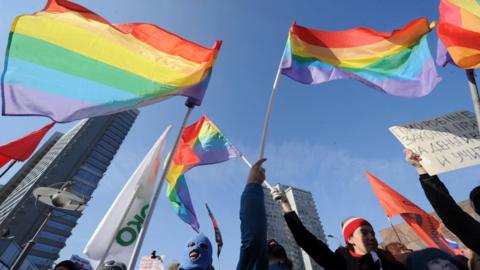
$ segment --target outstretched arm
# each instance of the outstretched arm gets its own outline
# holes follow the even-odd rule
[[[266,240],[266,218],[264,202],[264,193],[261,185],[265,179],[265,174],[261,164],[266,160],[262,159],[255,163],[251,170],[244,190],[242,194],[240,210],[241,230],[241,245],[239,261],[237,265],[237,270],[266,270],[268,266]]]
[[[345,263],[341,256],[331,251],[327,245],[322,241],[316,238],[303,224],[295,212],[291,210],[290,204],[284,194],[279,191],[275,190],[271,192],[274,199],[280,202],[287,224],[294,237],[297,244],[317,263],[327,270],[341,270],[346,268]]]
[[[428,174],[420,163],[421,157],[410,150],[406,148],[405,153],[405,157],[408,162],[415,167],[419,175],[420,181],[427,198],[438,215],[446,227],[456,235],[464,244],[475,252],[480,254],[480,223],[462,209],[455,201],[444,184],[440,180],[436,175],[432,176],[428,175]]]

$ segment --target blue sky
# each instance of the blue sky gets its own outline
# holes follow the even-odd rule
[[[415,100],[384,95],[356,81],[341,80],[308,87],[281,76],[272,117],[266,152],[267,176],[272,184],[279,182],[312,191],[326,233],[340,237],[340,221],[349,215],[365,216],[378,230],[389,225],[364,175],[367,169],[426,210],[431,208],[422,191],[413,168],[404,163],[401,144],[387,131],[389,126],[427,118],[462,109],[473,110],[464,71],[452,67],[438,69],[443,80],[430,95]],[[242,152],[254,162],[257,156],[264,116],[274,77],[286,39],[289,26],[295,19],[300,25],[327,30],[339,30],[360,26],[386,31],[401,27],[416,17],[438,18],[437,1],[425,0],[383,1],[379,0],[293,1],[256,0],[233,1],[205,0],[125,0],[107,1],[77,0],[114,23],[139,21],[153,23],[209,48],[217,38],[224,41],[203,106],[194,110],[190,123],[197,119],[203,114],[207,114]],[[61,258],[68,258],[72,254],[80,254],[88,239],[123,185],[166,126],[173,123],[176,133],[185,110],[184,98],[178,97],[141,109],[141,113],[115,158],[61,254]],[[216,216],[224,236],[225,243],[221,258],[221,268],[235,269],[240,245],[239,202],[248,169],[239,158],[222,164],[195,168],[186,175],[202,230],[213,240],[213,231],[203,204],[207,202]],[[193,230],[177,218],[164,195],[161,195],[141,253],[145,254],[154,249],[167,256],[167,262],[180,257],[185,243],[193,234]],[[44,1],[25,1],[3,0],[0,15],[0,49],[4,52],[11,23],[16,15],[37,11],[43,7]],[[0,121],[0,143],[6,142],[46,124],[48,119],[40,117],[11,117],[1,116]],[[465,199],[472,188],[480,183],[479,168],[475,167],[444,174],[441,177],[457,200]],[[429,36],[430,47],[435,56],[437,35],[433,32]],[[72,124],[58,124],[54,130],[67,131]],[[6,182],[11,174],[0,179],[0,183]],[[331,248],[337,246],[336,241],[330,241]]]

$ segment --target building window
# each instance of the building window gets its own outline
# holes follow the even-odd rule
[[[41,231],[39,235],[39,236],[44,238],[49,239],[60,242],[65,242],[67,238],[67,237],[60,235],[45,231]]]
[[[100,178],[99,176],[95,175],[90,172],[86,170],[80,169],[77,174],[76,176],[87,182],[91,183],[95,185],[97,184]]]
[[[34,247],[32,248],[35,250],[42,251],[44,252],[56,254],[57,253],[60,251],[60,248],[41,243],[36,243]]]

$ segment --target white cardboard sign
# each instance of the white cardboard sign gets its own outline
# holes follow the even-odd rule
[[[163,263],[165,259],[165,256],[161,256],[156,258],[151,258],[151,256],[143,256],[141,259],[140,265],[140,269],[138,270],[164,270],[164,266]]]
[[[421,156],[422,160],[421,163],[425,169],[430,175],[434,175],[453,170],[480,164],[480,141],[479,132],[475,116],[472,112],[464,111],[458,111],[423,121],[419,121],[407,124],[395,126],[389,128],[390,132],[401,142],[404,147],[410,149]]]

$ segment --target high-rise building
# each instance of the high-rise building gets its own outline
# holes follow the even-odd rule
[[[139,110],[132,110],[115,114],[82,120],[64,135],[56,132],[25,165],[14,175],[0,192],[0,230],[8,230],[14,238],[10,240],[15,242],[18,246],[22,246],[30,240],[51,211],[51,215],[45,227],[39,234],[36,243],[27,258],[26,263],[31,263],[38,269],[47,269],[59,256],[60,250],[64,247],[67,240],[81,215],[81,212],[65,211],[54,209],[39,202],[32,196],[33,190],[38,187],[52,187],[59,188],[68,181],[68,191],[83,198],[88,202],[136,118]],[[12,244],[7,241],[0,241],[0,259]],[[2,261],[9,266],[13,261]]]
[[[293,270],[321,270],[323,268],[313,261],[308,254],[301,249],[296,243],[294,238],[289,229],[284,219],[282,210],[279,204],[273,200],[269,190],[264,187],[266,215],[267,215],[267,239],[274,239],[285,248],[287,255],[294,265]],[[297,214],[307,229],[319,239],[327,243],[319,216],[315,204],[312,194],[310,192],[289,186],[285,186],[278,183],[275,187],[283,190],[292,208]]]

